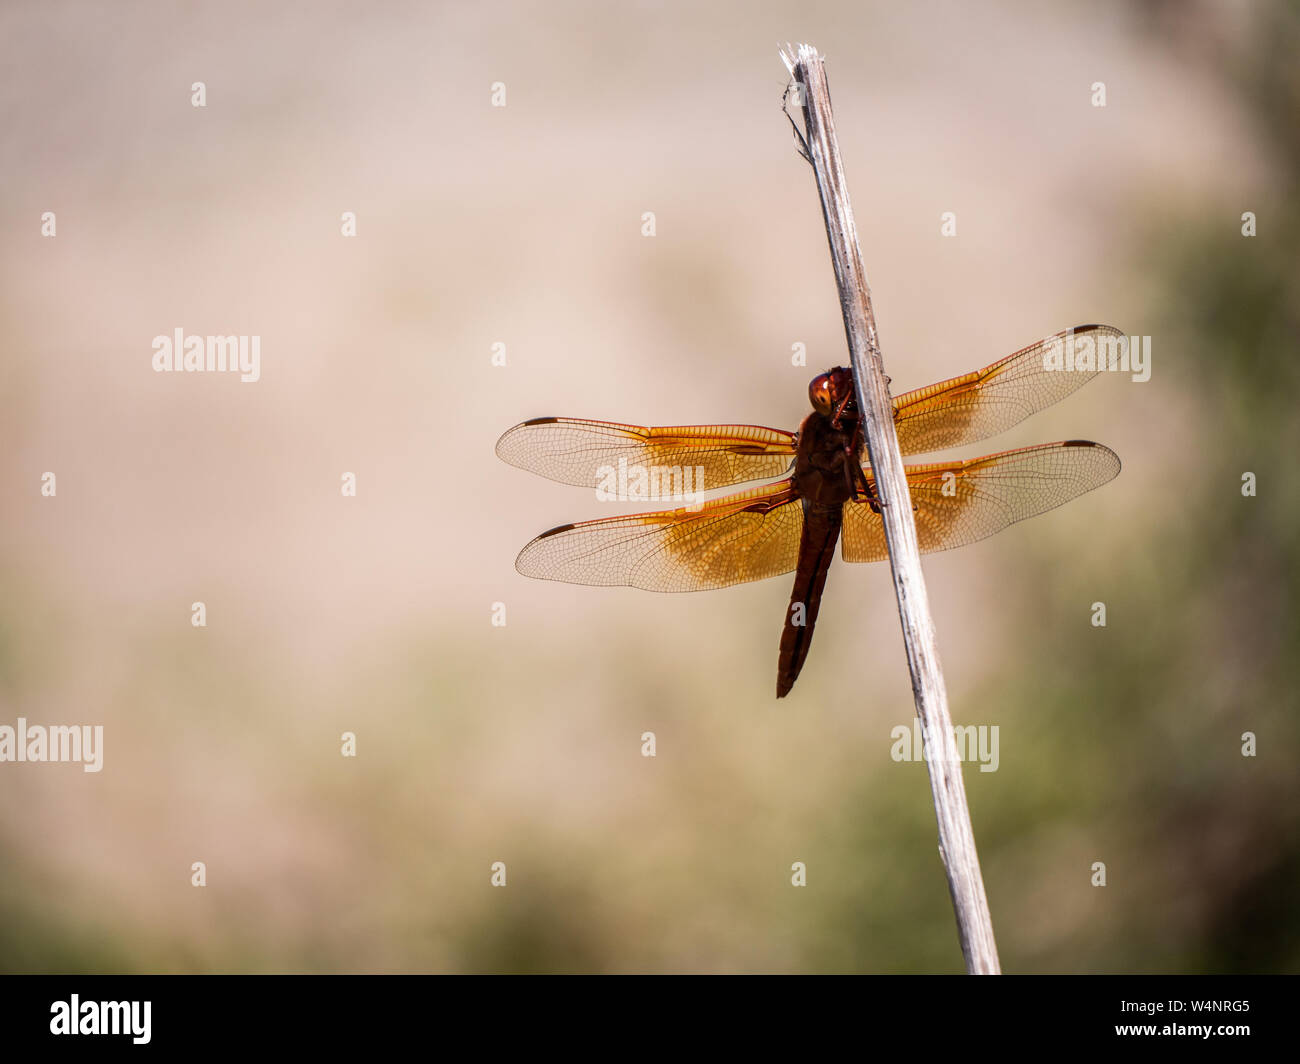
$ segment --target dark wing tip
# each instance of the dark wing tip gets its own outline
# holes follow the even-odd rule
[[[511,427],[504,432],[498,439],[494,447],[494,451],[497,456],[509,464],[516,465],[503,451],[503,447],[511,436],[520,430],[528,427],[557,422],[559,418],[549,417],[541,417],[528,420]]]
[[[1110,448],[1094,441],[1077,439],[1073,440],[1062,441],[1061,446],[1070,447],[1089,448],[1103,453],[1114,462],[1114,471],[1107,480],[1113,479],[1122,470],[1122,464],[1118,455]]]
[[[551,537],[564,533],[577,527],[575,523],[568,523],[548,530],[538,535],[521,549],[515,561],[516,571],[523,575],[533,577],[542,577],[545,575],[535,570],[529,563],[530,556],[541,543]]]

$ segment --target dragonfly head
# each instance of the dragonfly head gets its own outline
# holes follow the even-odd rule
[[[837,422],[846,414],[856,418],[856,408],[853,387],[853,378],[851,370],[841,367],[837,367],[814,378],[809,386],[809,397],[812,407],[824,416]]]

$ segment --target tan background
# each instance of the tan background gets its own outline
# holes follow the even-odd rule
[[[975,368],[1063,327],[1099,320],[1154,338],[1151,382],[1108,376],[981,450],[1081,436],[1107,442],[1125,461],[1118,481],[1066,508],[925,565],[956,719],[1001,727],[1000,771],[966,775],[996,927],[1008,970],[1297,970],[1295,491],[1295,202],[1295,17],[1267,4],[835,4],[674,5],[8,4],[0,15],[0,479],[0,722],[103,723],[106,768],[0,764],[0,963],[6,970],[253,971],[952,971],[960,966],[923,766],[890,761],[889,729],[913,716],[888,572],[835,564],[808,668],[790,699],[771,698],[786,579],[680,598],[525,581],[511,567],[517,549],[542,528],[607,513],[588,493],[527,476],[494,459],[495,437],[522,418],[553,413],[655,424],[731,421],[796,427],[811,375],[847,357],[815,189],[782,115],[778,42],[807,39],[824,49],[889,372],[897,392]],[[262,381],[151,372],[151,338],[173,331],[261,335]],[[338,756],[344,729],[360,737],[356,761]],[[1259,497],[1241,499],[1241,471],[1259,474]],[[1240,757],[1242,731],[1260,735],[1260,757]],[[509,887],[488,887],[494,860],[508,862]],[[809,887],[788,885],[794,860],[808,863]],[[644,730],[657,732],[658,758],[638,756]],[[342,471],[358,474],[358,498],[340,497]],[[957,212],[957,238],[939,236],[941,212]],[[1088,624],[1095,600],[1109,605],[1107,629]],[[1092,862],[1106,861],[1110,886],[1090,886]],[[1254,241],[1239,235],[1244,210],[1260,217]],[[339,236],[345,210],[358,212],[357,238]],[[189,625],[194,600],[207,603],[208,628]],[[39,495],[44,471],[58,474],[58,498]],[[209,886],[190,887],[190,862],[202,860]],[[809,368],[790,366],[792,343],[807,344]],[[641,212],[656,212],[658,236],[640,236]],[[507,343],[508,368],[488,364],[495,341]],[[45,210],[57,212],[58,237],[40,237]]]

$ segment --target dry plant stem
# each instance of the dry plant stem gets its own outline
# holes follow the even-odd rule
[[[829,94],[822,56],[810,45],[800,45],[797,54],[782,54],[802,92],[806,147],[817,178],[856,383],[856,398],[863,417],[867,449],[881,509],[917,712],[921,723],[937,820],[940,852],[945,867],[967,970],[970,974],[999,974],[1000,966],[968,808],[938,652],[937,641],[923,576],[910,495],[894,425],[870,295],[833,124]]]

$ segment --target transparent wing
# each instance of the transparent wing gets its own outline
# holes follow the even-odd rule
[[[795,439],[792,433],[758,426],[724,425],[646,427],[568,418],[539,418],[522,423],[506,431],[496,445],[496,454],[507,463],[562,483],[594,488],[624,461],[628,469],[669,470],[690,467],[699,479],[694,490],[708,491],[749,481],[778,477],[789,471],[795,450]]]
[[[681,592],[720,588],[791,572],[796,568],[803,520],[802,507],[795,497],[789,480],[712,501],[696,511],[688,508],[596,520],[562,526],[543,533],[522,549],[515,568],[525,576],[588,585],[626,585],[659,592]]]
[[[1087,325],[1060,332],[984,368],[901,395],[893,400],[895,423],[902,454],[909,455],[961,446],[999,434],[1034,413],[1056,403],[1096,376],[1113,348],[1128,341],[1118,329],[1103,325]]]
[[[1046,512],[1112,480],[1120,470],[1120,460],[1108,447],[1087,441],[1066,441],[999,453],[965,461],[907,466],[907,471],[920,549],[924,553],[951,549],[984,539],[1019,521]],[[847,562],[873,562],[888,558],[881,517],[867,502],[854,500],[843,507],[842,556]]]

